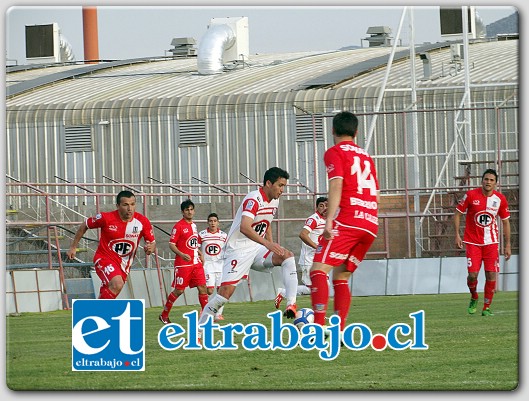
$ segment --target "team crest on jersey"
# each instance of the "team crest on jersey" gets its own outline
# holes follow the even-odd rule
[[[250,211],[254,208],[254,202],[253,200],[249,200],[246,204],[245,208],[243,209]]]

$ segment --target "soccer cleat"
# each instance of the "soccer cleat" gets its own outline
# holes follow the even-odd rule
[[[219,315],[215,317],[215,321],[220,321],[225,320],[224,316],[222,314],[220,315]]]
[[[489,309],[491,308],[486,308],[482,310],[482,316],[494,316],[493,312]]]
[[[278,292],[276,296],[274,302],[276,310],[277,309],[279,309],[281,303],[284,298],[282,294],[283,289],[282,288],[278,288]]]
[[[467,310],[469,314],[473,314],[476,312],[477,302],[478,304],[478,299],[475,299],[471,298],[469,305],[467,309]]]
[[[159,316],[159,319],[162,323],[167,324],[171,324],[171,322],[168,317],[163,317],[163,316],[161,313]]]
[[[297,310],[297,308],[296,304],[290,304],[292,305],[288,305],[283,314],[286,318],[292,319],[295,318]]]

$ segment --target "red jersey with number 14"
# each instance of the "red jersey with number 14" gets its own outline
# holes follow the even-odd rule
[[[497,220],[497,215],[503,220],[510,217],[507,201],[504,195],[494,190],[492,195],[487,197],[483,193],[481,187],[467,192],[459,202],[456,208],[460,213],[466,213],[465,228],[463,242],[480,246],[497,243],[499,242],[499,238]]]
[[[343,141],[325,151],[324,158],[329,181],[339,178],[343,179],[342,196],[335,221],[343,225],[360,229],[368,232],[376,237],[378,230],[378,213],[377,192],[379,188],[374,162],[367,152],[352,141]]]
[[[101,233],[99,245],[94,256],[94,262],[103,257],[111,260],[117,265],[121,266],[121,269],[128,274],[140,242],[141,237],[147,241],[154,242],[155,240],[151,223],[146,217],[136,212],[131,221],[123,221],[120,217],[118,210],[110,212],[105,212],[99,213],[95,216],[86,219],[86,224],[89,229],[101,228]]]

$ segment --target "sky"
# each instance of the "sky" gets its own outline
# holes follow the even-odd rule
[[[353,6],[342,2],[332,6],[320,6],[310,3],[292,2],[290,6],[274,5],[267,6],[215,5],[201,5],[200,1],[194,1],[199,6],[128,6],[107,2],[110,6],[97,6],[99,58],[103,60],[114,60],[168,55],[172,39],[176,37],[194,37],[199,45],[211,18],[238,17],[248,17],[250,54],[335,50],[348,46],[368,46],[366,30],[372,26],[390,26],[391,36],[396,37],[405,6],[396,5],[372,6]],[[84,60],[82,4],[74,5],[42,6],[37,2],[27,4],[20,2],[14,4],[4,3],[5,48],[4,53],[8,65],[25,64],[25,26],[57,22],[62,36],[68,41],[77,60]],[[410,15],[413,14],[413,28],[416,44],[448,40],[440,35],[439,6],[425,5],[407,6],[399,42],[406,46],[410,40]],[[512,14],[518,9],[514,6],[504,6],[484,5],[476,8],[478,15],[486,25]],[[488,4],[485,0],[479,4]]]

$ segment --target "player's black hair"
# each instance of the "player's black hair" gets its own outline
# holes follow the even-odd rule
[[[498,176],[496,170],[492,169],[489,169],[485,170],[485,171],[482,176],[482,180],[483,180],[486,174],[491,174],[495,176],[496,181],[498,180]]]
[[[121,199],[124,198],[128,198],[135,197],[134,193],[128,190],[124,190],[120,192],[119,192],[116,197],[116,204],[118,205],[121,203]]]
[[[352,113],[347,111],[343,111],[336,114],[333,118],[333,130],[336,136],[348,136],[355,137],[358,127],[358,118]]]
[[[289,178],[289,173],[285,170],[282,169],[278,167],[272,167],[265,172],[263,181],[263,185],[265,186],[267,181],[269,181],[273,184],[280,178],[284,178],[288,180]]]
[[[215,213],[214,212],[210,213],[207,217],[207,221],[209,221],[210,218],[213,217],[217,218],[217,220],[219,220],[218,215]]]
[[[187,208],[191,206],[192,206],[194,210],[195,206],[195,204],[190,200],[192,199],[187,199],[181,203],[181,210],[182,212]]]
[[[328,201],[328,199],[329,198],[321,196],[323,197],[318,197],[316,201],[316,207],[318,207],[320,203],[322,203]]]

